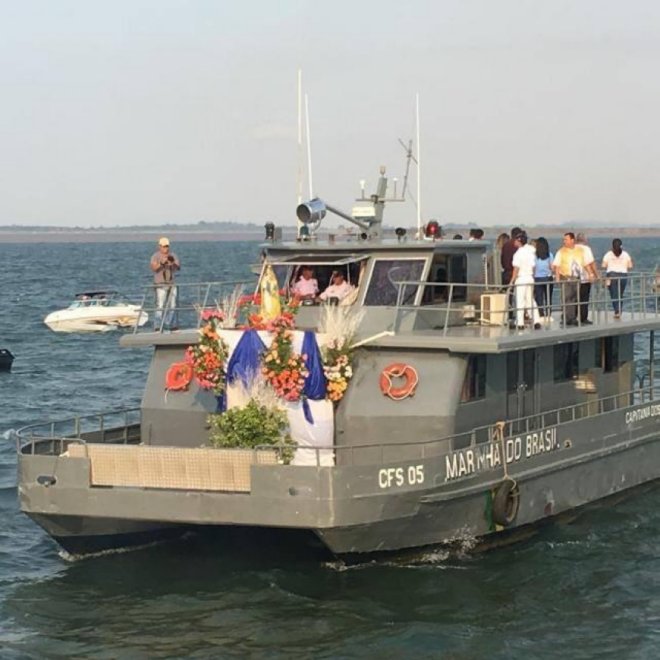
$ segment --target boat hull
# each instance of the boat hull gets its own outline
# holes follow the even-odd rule
[[[178,538],[186,532],[187,526],[156,523],[147,523],[125,519],[39,514],[29,514],[30,518],[41,527],[68,553],[76,556],[93,554],[109,551],[142,546]]]
[[[384,536],[401,533],[400,529],[386,530],[373,525],[328,533],[323,530],[308,530],[218,525],[172,525],[116,519],[102,519],[85,517],[30,514],[30,518],[41,527],[70,555],[82,557],[113,551],[142,548],[158,543],[176,540],[189,533],[197,534],[222,542],[223,548],[230,539],[244,553],[249,546],[239,544],[259,539],[258,547],[268,547],[271,555],[273,538],[289,547],[289,551],[308,552],[323,559],[334,556],[349,562],[361,562],[365,555],[416,559],[428,551],[440,547],[462,553],[480,552],[506,546],[533,538],[542,528],[557,521],[571,521],[577,516],[600,507],[613,506],[624,500],[660,486],[658,478],[577,508],[544,518],[533,523],[475,537],[466,534],[408,547],[359,551],[354,536],[377,533]],[[253,552],[257,546],[250,546]]]
[[[148,320],[148,315],[135,305],[117,305],[105,307],[100,306],[62,310],[50,313],[43,321],[52,331],[65,333],[82,332],[105,332],[119,328],[132,328],[143,326]]]
[[[520,461],[511,460],[506,473],[501,463],[492,468],[474,458],[465,458],[466,472],[458,472],[456,453],[394,464],[309,467],[278,465],[252,465],[249,493],[179,490],[169,488],[95,487],[90,485],[90,459],[33,454],[19,454],[19,492],[22,508],[65,547],[74,549],[121,547],[130,533],[140,542],[171,528],[238,526],[306,530],[315,534],[335,556],[399,551],[417,547],[469,543],[477,539],[493,543],[519,529],[527,528],[660,478],[660,414],[637,414],[653,407],[643,406],[628,412],[618,411],[561,425],[561,433],[546,434],[553,442],[543,446],[534,440],[536,432],[505,440],[505,453],[519,441],[523,452]],[[508,524],[500,524],[493,515],[494,495],[505,479],[514,479],[520,494],[518,512]],[[463,457],[477,448],[461,449]]]

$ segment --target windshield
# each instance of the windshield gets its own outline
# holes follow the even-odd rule
[[[377,259],[374,263],[371,277],[365,298],[364,304],[370,306],[389,306],[396,305],[399,288],[396,283],[406,281],[420,281],[427,259],[421,258],[419,259]],[[418,287],[414,285],[406,285],[403,289],[402,304],[410,304],[414,302]]]

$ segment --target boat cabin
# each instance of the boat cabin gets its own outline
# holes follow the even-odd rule
[[[328,287],[333,272],[340,271],[353,289],[350,296],[327,303],[313,297],[302,302],[296,317],[296,328],[320,333],[322,306],[333,303],[362,315],[355,342],[355,377],[334,412],[334,443],[338,446],[356,446],[371,443],[400,445],[410,439],[446,437],[503,420],[530,418],[541,424],[539,415],[564,407],[620,396],[630,399],[637,383],[634,363],[635,333],[654,329],[658,311],[651,308],[644,277],[632,278],[623,319],[614,321],[604,283],[594,283],[588,314],[594,324],[564,328],[561,287],[556,286],[551,314],[541,329],[509,327],[512,305],[508,290],[499,283],[499,258],[489,241],[387,239],[380,236],[374,240],[352,237],[347,240],[271,241],[265,244],[259,271],[263,277],[270,266],[283,299],[290,297],[304,269],[310,269],[321,293]],[[142,330],[121,339],[126,346],[154,345],[156,350],[143,403],[143,424],[154,444],[184,443],[198,447],[206,437],[206,415],[215,409],[215,396],[195,389],[164,399],[162,385],[168,367],[182,358],[187,346],[197,341],[201,310],[211,308],[234,288],[215,283],[205,289],[198,285],[177,284],[182,315],[187,308],[193,329],[153,333]],[[381,392],[378,379],[389,364],[414,364],[420,383],[414,396],[395,404]],[[260,281],[245,286],[244,291],[260,291]]]
[[[350,306],[370,311],[365,316],[366,329],[381,330],[396,319],[398,309],[404,306],[419,309],[417,313],[406,321],[407,325],[418,328],[431,328],[445,322],[449,300],[454,304],[475,305],[479,302],[479,287],[486,288],[493,278],[488,258],[489,245],[488,241],[460,241],[408,242],[380,240],[376,242],[364,241],[330,245],[326,243],[308,244],[269,244],[262,268],[271,264],[283,296],[293,295],[296,282],[301,278],[303,268],[311,269],[321,294],[329,286],[332,274],[337,271],[342,273],[346,282],[355,289],[351,296],[336,302],[342,306]],[[318,318],[318,308],[324,301],[317,298],[304,301],[298,315],[298,324],[302,327],[314,327]],[[451,323],[460,322],[465,311],[461,309]]]

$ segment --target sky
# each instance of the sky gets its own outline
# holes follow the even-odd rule
[[[415,199],[419,175],[422,219],[483,225],[588,222],[600,224],[660,224],[660,3],[654,0],[335,0],[326,3],[315,0],[77,0],[0,0],[0,225],[106,226],[221,221],[295,223],[299,173],[297,73],[300,68],[309,109],[313,194],[349,212],[364,178],[367,192],[374,190],[381,165],[401,190],[406,155],[399,142],[415,138],[415,97],[420,102],[420,171],[412,167],[409,184]],[[418,215],[415,200],[387,207],[385,222],[414,224]],[[305,172],[304,197],[309,197],[309,178]]]

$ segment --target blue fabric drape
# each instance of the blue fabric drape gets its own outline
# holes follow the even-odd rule
[[[302,346],[302,354],[305,355],[305,363],[308,373],[303,389],[303,412],[308,423],[314,424],[313,418],[309,404],[307,399],[317,400],[321,400],[326,397],[327,387],[327,382],[324,373],[322,357],[317,343],[315,334],[310,331],[305,331]]]
[[[234,383],[237,378],[240,378],[244,386],[248,387],[254,375],[259,372],[261,365],[261,354],[267,349],[255,329],[249,329],[244,332],[234,350],[227,366],[226,377],[226,381],[227,385]],[[217,396],[217,412],[224,412],[226,409],[226,392],[221,395]]]
[[[261,354],[267,349],[255,329],[249,329],[244,332],[234,350],[228,365],[226,377],[228,384],[233,384],[237,378],[240,378],[244,386],[248,387],[255,374],[259,372],[261,367]]]

